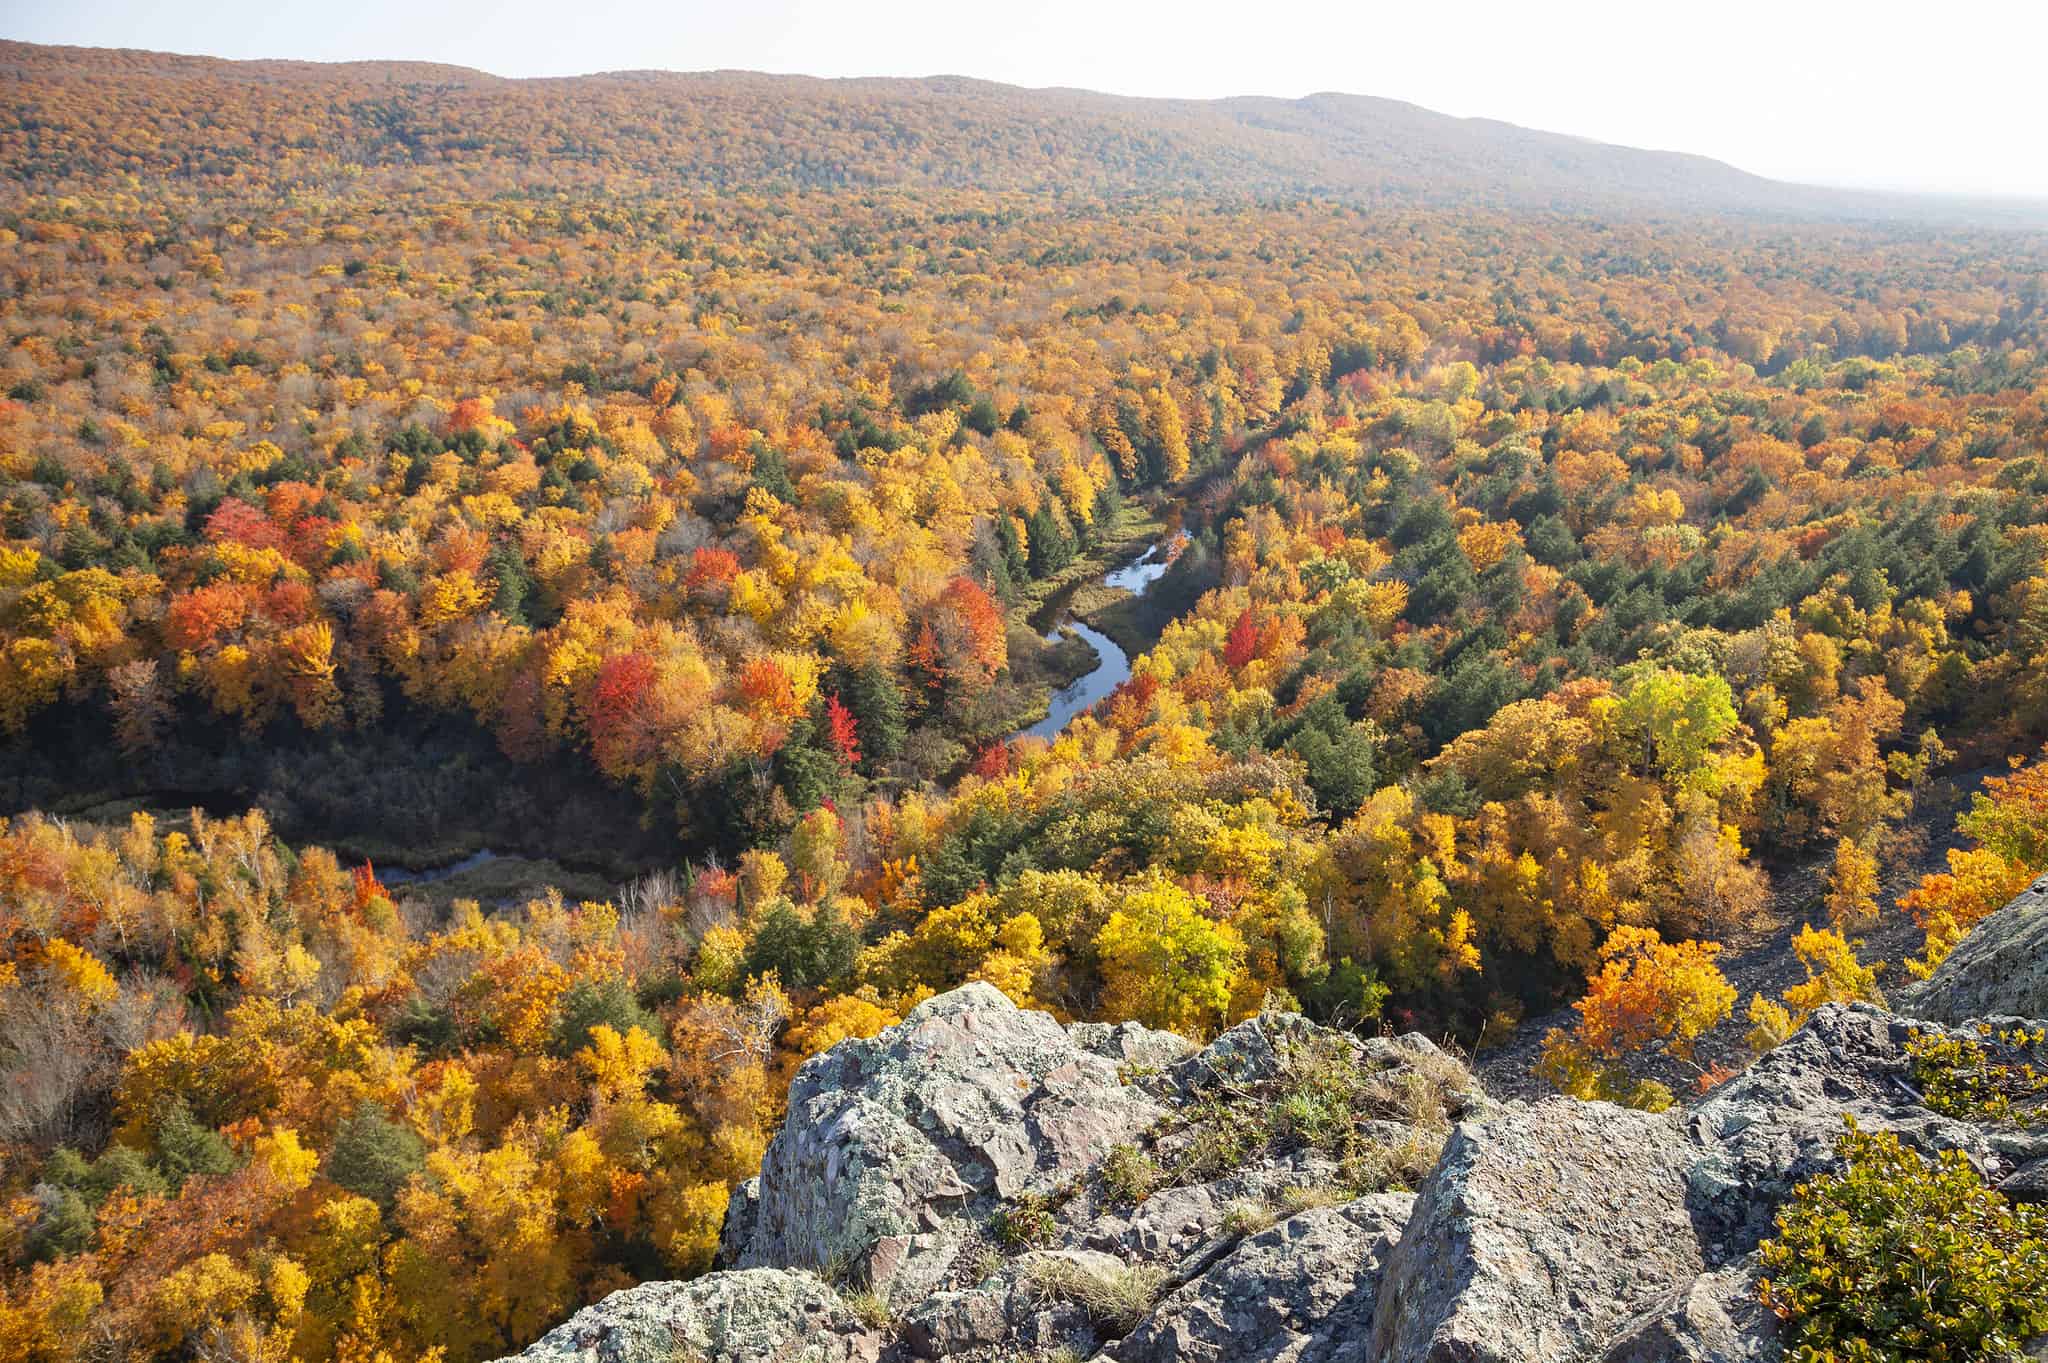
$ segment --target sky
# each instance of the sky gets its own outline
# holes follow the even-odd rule
[[[1607,0],[1459,0],[1451,4],[1261,0],[1007,0],[999,5],[952,0],[346,0],[0,0],[0,36],[37,42],[141,48],[239,58],[404,59],[449,62],[514,77],[634,69],[747,69],[829,76],[961,74],[1028,86],[1071,86],[1139,96],[1299,95],[1332,90],[1402,99],[1456,116],[1485,117],[1622,144],[1705,154],[1774,178],[1863,187],[2048,197],[2048,106],[2041,101],[2040,53],[2048,46],[2048,4],[2040,0],[1772,0],[1625,4]]]

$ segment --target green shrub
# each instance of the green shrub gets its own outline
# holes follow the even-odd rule
[[[1432,1167],[1472,1078],[1457,1061],[1425,1053],[1409,1055],[1390,1067],[1360,1062],[1342,1039],[1319,1035],[1284,1045],[1280,1073],[1248,1084],[1229,1086],[1190,1103],[1175,1120],[1171,1143],[1174,1153],[1154,1179],[1154,1186],[1174,1186],[1216,1178],[1261,1155],[1270,1158],[1309,1148],[1337,1161],[1342,1188],[1352,1197],[1415,1184]],[[1407,1129],[1403,1137],[1389,1142],[1376,1124],[1391,1121]]]
[[[1159,1186],[1162,1175],[1157,1164],[1133,1144],[1118,1144],[1110,1149],[1100,1166],[1100,1173],[1107,1196],[1112,1203],[1134,1205],[1143,1201]]]
[[[1913,1078],[1930,1110],[1971,1122],[2031,1125],[2043,1118],[2043,1104],[2048,1102],[2048,1075],[2036,1068],[2035,1057],[2048,1037],[2048,1032],[2018,1028],[2000,1031],[1980,1022],[1978,1040],[1914,1031],[1907,1044]]]
[[[139,1150],[117,1143],[108,1146],[86,1171],[77,1186],[90,1203],[96,1207],[118,1188],[126,1187],[139,1196],[159,1194],[168,1190],[164,1177]]]
[[[745,958],[745,972],[750,978],[775,973],[786,989],[830,988],[844,983],[852,972],[859,944],[858,935],[835,905],[823,905],[807,913],[783,899],[768,908],[756,927]]]
[[[1986,1186],[1960,1152],[1949,1150],[1930,1162],[1888,1132],[1864,1133],[1848,1118],[1848,1131],[1837,1141],[1844,1168],[1801,1184],[1777,1218],[1777,1235],[1760,1246],[1763,1299],[1786,1324],[1786,1358],[1794,1363],[1959,1363],[2018,1358],[2022,1342],[2048,1328],[2048,1213],[2028,1205],[2014,1205]]]
[[[622,976],[610,975],[601,979],[579,981],[564,994],[554,1039],[556,1053],[567,1057],[590,1044],[590,1032],[599,1025],[608,1025],[622,1036],[636,1025],[653,1037],[661,1034],[660,1024],[641,1007],[630,986]]]
[[[1043,1246],[1051,1240],[1056,1224],[1049,1200],[1040,1195],[1021,1194],[995,1213],[990,1222],[990,1234],[1005,1250],[1016,1251]]]
[[[44,1213],[27,1235],[23,1244],[27,1259],[34,1263],[48,1262],[81,1253],[91,1247],[96,1222],[93,1211],[84,1198],[71,1188],[46,1187],[47,1201]]]

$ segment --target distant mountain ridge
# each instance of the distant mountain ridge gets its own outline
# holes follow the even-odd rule
[[[16,187],[51,193],[87,186],[111,173],[225,183],[375,178],[385,187],[404,187],[408,171],[563,187],[605,179],[663,190],[964,188],[1105,195],[1167,193],[1324,196],[1360,200],[1649,214],[1703,211],[1798,217],[2034,216],[2024,207],[1803,187],[1765,179],[1703,156],[1611,145],[1490,120],[1455,118],[1400,101],[1328,92],[1294,100],[1249,96],[1210,101],[1138,98],[1067,89],[1026,89],[962,77],[829,79],[744,72],[618,72],[566,78],[512,79],[434,63],[254,61],[0,42],[0,170]]]

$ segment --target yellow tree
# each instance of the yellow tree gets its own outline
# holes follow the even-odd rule
[[[1793,948],[1806,973],[1806,979],[1782,992],[1782,1004],[1754,995],[1746,1014],[1752,1026],[1747,1038],[1752,1048],[1760,1053],[1779,1044],[1801,1026],[1812,1012],[1824,1003],[1865,1001],[1882,1004],[1885,999],[1876,982],[1877,966],[1866,966],[1857,959],[1854,945],[1833,929],[1817,929],[1805,924],[1793,940]]]
[[[1633,1080],[1623,1064],[1629,1055],[1654,1047],[1689,1064],[1698,1038],[1730,1015],[1737,995],[1714,962],[1721,946],[1692,940],[1666,944],[1652,928],[1618,927],[1600,948],[1601,969],[1589,979],[1587,994],[1574,1005],[1580,1018],[1571,1031],[1553,1028],[1546,1036],[1538,1071],[1562,1091],[1581,1098],[1600,1098],[1658,1110],[1670,1104],[1671,1092],[1658,1082]]]
[[[1878,911],[1875,895],[1879,889],[1876,858],[1858,841],[1844,836],[1838,843],[1828,881],[1826,901],[1830,923],[1837,929],[1854,930],[1868,927],[1875,922]]]
[[[1244,944],[1232,925],[1209,919],[1188,891],[1154,873],[1125,887],[1114,910],[1093,941],[1103,977],[1100,1011],[1109,1018],[1138,1020],[1152,1026],[1198,1036],[1214,1033],[1225,1020],[1244,955]]]
[[[1171,393],[1163,385],[1151,389],[1146,396],[1148,421],[1153,435],[1160,447],[1164,479],[1170,483],[1176,483],[1187,476],[1190,460],[1190,448],[1180,408]]]

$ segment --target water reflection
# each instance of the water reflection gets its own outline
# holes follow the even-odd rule
[[[1047,643],[1057,642],[1062,632],[1069,630],[1089,645],[1096,655],[1096,667],[1052,696],[1050,712],[1042,720],[1012,735],[1012,741],[1027,737],[1053,738],[1075,717],[1109,695],[1130,676],[1130,658],[1111,638],[1070,616],[1043,637]],[[1102,584],[1141,596],[1170,568],[1173,554],[1166,541],[1152,544],[1138,559],[1103,576]]]

